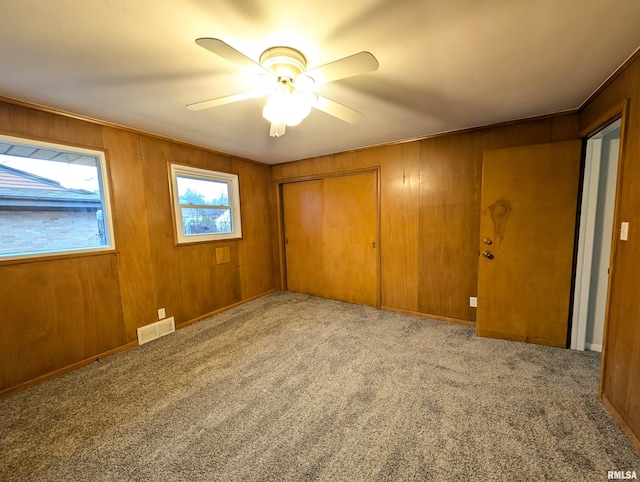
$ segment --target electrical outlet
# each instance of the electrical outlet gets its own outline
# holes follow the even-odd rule
[[[477,307],[477,297],[470,297],[469,300],[469,306],[472,307]]]
[[[165,318],[166,316],[165,308],[161,308],[159,309],[158,310],[158,319],[161,320]]]

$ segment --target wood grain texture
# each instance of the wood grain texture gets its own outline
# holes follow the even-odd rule
[[[79,120],[42,111],[23,107],[3,102],[0,102],[0,133],[47,141],[61,142],[76,146],[98,148],[102,148],[101,125],[84,122]]]
[[[562,347],[566,346],[572,283],[572,271],[581,158],[581,140],[488,151],[484,154],[480,233],[477,250],[491,253],[495,258],[479,257],[477,335]],[[484,239],[491,240],[491,244],[484,243]]]
[[[303,161],[272,166],[272,179],[276,182],[284,180],[303,179],[316,176],[351,173],[355,170],[380,168],[380,203],[381,207],[380,246],[380,296],[382,305],[389,308],[413,311],[418,310],[418,250],[419,172],[420,142],[410,142],[406,143],[361,150]]]
[[[388,308],[405,310],[416,313],[419,309],[418,274],[420,190],[420,142],[411,142],[372,150],[369,155],[372,164],[381,166],[381,268],[381,305]]]
[[[468,322],[475,321],[475,309],[469,307],[469,297],[477,294],[477,239],[479,231],[480,192],[483,151],[488,150],[577,138],[578,122],[576,113],[554,116],[438,136],[424,140],[360,150],[271,166],[271,173],[274,183],[348,172],[352,170],[380,167],[381,229],[381,303],[383,307],[427,314],[437,317]]]
[[[377,179],[376,172],[325,178],[318,180],[290,183],[283,185],[283,201],[286,248],[287,286],[289,290],[345,301],[378,307],[378,238]]]
[[[182,245],[175,250],[177,270],[171,278],[172,284],[171,288],[175,291],[175,296],[181,301],[179,305],[173,307],[176,319],[180,323],[231,304],[240,301],[240,285],[239,281],[237,243],[229,243],[231,255],[231,263],[219,265],[215,265],[215,244],[205,243],[204,244]]]
[[[215,254],[216,264],[223,264],[230,263],[231,261],[231,256],[230,249],[227,245],[223,247],[217,247],[215,250]]]
[[[603,370],[601,378],[601,393],[615,411],[628,431],[634,435],[636,443],[640,438],[640,299],[636,294],[640,285],[640,266],[637,261],[640,257],[640,189],[640,145],[638,141],[640,134],[640,60],[636,58],[622,73],[614,78],[605,89],[587,103],[579,114],[581,129],[588,130],[596,127],[607,116],[616,114],[628,98],[628,116],[623,120],[624,128],[622,132],[620,168],[624,174],[617,184],[619,204],[615,215],[617,220],[629,222],[629,237],[627,241],[614,240],[615,258],[611,267],[609,299],[603,349]]]
[[[423,141],[421,155],[420,188],[419,247],[419,311],[464,320],[474,320],[475,310],[469,307],[468,298],[476,294],[477,258],[475,244],[478,228],[479,187],[481,163],[477,162],[480,146],[475,136],[467,141],[454,137],[436,139],[432,141]]]
[[[555,117],[516,123],[442,136],[421,141],[419,244],[419,312],[466,321],[475,321],[476,316],[475,309],[469,306],[469,297],[477,295],[477,276],[478,270],[477,243],[479,228],[482,158],[485,150],[551,142],[554,135],[553,124]],[[575,125],[575,119],[568,118],[561,122]],[[571,130],[563,127],[562,131]]]
[[[580,137],[579,127],[579,119],[577,113],[572,113],[570,114],[559,115],[551,118],[551,128],[552,130],[550,142],[560,142],[568,140],[574,140]]]
[[[323,264],[322,233],[323,221],[322,184],[321,180],[308,181],[283,184],[283,200],[286,279],[286,289],[291,291],[322,296],[325,284]]]
[[[379,250],[378,231],[377,177],[375,173],[362,174],[327,178],[322,180],[322,200],[323,222],[322,231],[323,263],[326,297],[333,299],[372,306],[378,306],[378,271],[377,254]]]
[[[144,178],[139,146],[139,136],[120,130],[104,127],[102,133],[103,143],[107,151],[107,162],[110,181],[115,242],[118,253],[118,273],[128,342],[136,341],[136,328],[156,321],[156,302],[153,287],[153,273],[151,269],[151,254],[147,220],[146,216],[145,183],[139,181]]]
[[[124,325],[115,253],[62,260],[31,263],[26,267],[20,264],[0,267],[0,297],[2,308],[2,321],[0,325],[0,391],[25,382],[127,343],[127,334]]]
[[[27,386],[31,380],[45,379],[50,374],[63,372],[68,367],[79,366],[97,355],[115,352],[136,342],[135,328],[156,321],[156,308],[165,307],[168,316],[174,316],[178,325],[275,289],[275,251],[269,167],[240,159],[130,131],[27,107],[0,102],[0,133],[105,150],[110,180],[116,253],[111,254],[52,258],[36,261],[0,263],[1,348],[0,391],[11,391],[12,387]],[[216,266],[215,248],[221,243],[203,243],[177,248],[174,242],[168,168],[168,162],[239,174],[243,215],[244,239],[228,242],[230,262]]]
[[[183,146],[175,146],[168,142],[162,142],[149,138],[141,138],[141,154],[145,170],[144,175],[146,182],[146,204],[154,207],[147,212],[150,239],[154,240],[151,249],[151,263],[155,281],[155,294],[158,305],[166,309],[167,316],[174,316],[177,325],[197,315],[213,311],[217,306],[212,301],[204,299],[207,293],[212,295],[215,284],[215,251],[211,244],[192,244],[180,246],[175,245],[173,222],[173,214],[169,189],[169,180],[168,167],[171,162],[202,168],[206,166],[206,154]],[[230,171],[231,163],[229,158],[212,159],[212,169]]]
[[[238,258],[241,286],[241,298],[245,300],[275,289],[279,282],[278,272],[275,268],[277,263],[276,217],[272,215],[274,211],[272,187],[269,166],[239,161],[234,159],[232,165],[232,170],[239,174],[240,199],[242,215],[243,240],[238,243]]]
[[[268,167],[240,161],[234,158],[151,138],[142,138],[141,149],[147,182],[146,203],[154,208],[148,210],[148,216],[153,268],[157,303],[166,308],[168,316],[174,316],[179,325],[203,314],[211,312],[275,288],[274,263],[273,217],[269,215],[271,194],[270,172]],[[185,164],[195,167],[238,174],[244,239],[176,246],[173,231],[173,215],[169,190],[168,167],[170,163]],[[231,263],[218,265],[215,261],[215,248],[221,243],[230,248]]]

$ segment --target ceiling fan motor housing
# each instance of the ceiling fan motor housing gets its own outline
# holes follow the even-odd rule
[[[281,47],[273,47],[266,50],[261,54],[259,61],[261,65],[278,77],[281,83],[287,83],[293,81],[299,75],[306,70],[307,61],[305,56],[299,51],[293,48],[280,46]]]

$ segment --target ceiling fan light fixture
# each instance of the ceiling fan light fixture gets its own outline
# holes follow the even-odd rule
[[[310,111],[315,99],[314,94],[302,94],[289,88],[290,89],[279,89],[269,95],[267,102],[263,109],[263,117],[273,124],[285,124],[288,126],[296,126],[309,115]]]
[[[278,46],[267,49],[260,55],[259,64],[220,39],[203,37],[195,40],[197,44],[228,61],[242,67],[257,68],[262,72],[258,75],[259,85],[255,89],[248,92],[220,97],[187,105],[189,110],[199,110],[232,103],[247,99],[268,96],[266,104],[263,109],[263,117],[271,122],[270,137],[279,137],[285,134],[287,126],[296,126],[308,116],[312,107],[348,123],[355,124],[363,117],[362,113],[313,92],[315,85],[348,78],[377,70],[379,66],[377,59],[369,52],[363,51],[308,70],[306,57],[299,51],[290,47]]]
[[[295,80],[295,86],[298,91],[303,92],[312,92],[313,88],[314,88],[315,82],[312,78],[306,75],[302,74],[297,76]]]

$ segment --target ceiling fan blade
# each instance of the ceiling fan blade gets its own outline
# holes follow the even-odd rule
[[[253,68],[257,67],[270,73],[270,72],[259,64],[243,54],[220,39],[212,38],[198,38],[195,42],[200,46],[236,65],[240,66]]]
[[[359,53],[340,59],[304,72],[302,75],[312,78],[316,84],[320,84],[338,80],[375,71],[379,66],[377,59],[369,52],[364,51]]]
[[[187,105],[187,109],[194,110],[201,110],[223,105],[249,99],[261,97],[267,94],[264,90],[260,89],[232,95],[208,100]]]
[[[362,113],[341,104],[319,95],[317,95],[317,100],[314,106],[315,108],[344,121],[353,124],[358,123],[364,116]]]

